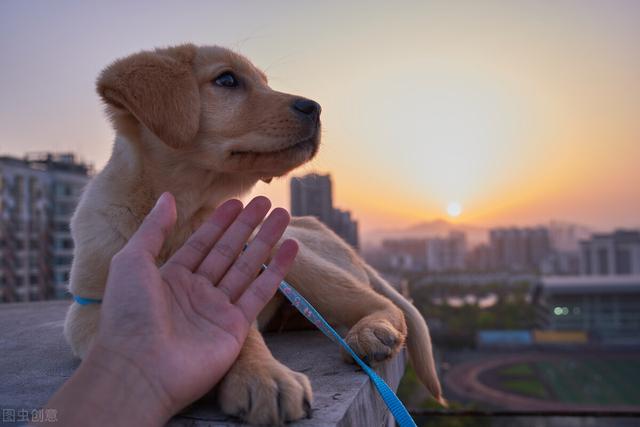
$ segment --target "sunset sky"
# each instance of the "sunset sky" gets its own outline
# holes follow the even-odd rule
[[[98,72],[115,58],[143,49],[187,42],[228,46],[246,55],[268,74],[272,88],[313,98],[323,106],[323,141],[319,157],[296,172],[329,172],[333,175],[335,205],[352,210],[364,230],[399,227],[448,215],[457,202],[462,213],[453,220],[478,225],[545,223],[552,219],[572,221],[603,229],[640,226],[640,1],[557,1],[323,2],[301,1],[274,2],[44,1],[1,1],[0,7],[0,154],[22,155],[26,151],[73,151],[100,169],[109,158],[113,135],[93,87]],[[276,204],[288,206],[288,178],[257,187],[255,193],[268,194]]]

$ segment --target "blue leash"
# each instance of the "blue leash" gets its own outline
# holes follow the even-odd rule
[[[305,298],[288,283],[283,280],[278,287],[282,293],[298,311],[326,335],[332,341],[342,346],[369,377],[378,390],[384,402],[400,427],[417,427],[415,422],[396,394],[391,389],[378,374],[365,363],[358,356],[341,336],[331,326]],[[264,264],[263,269],[268,268]]]
[[[283,280],[279,285],[279,290],[293,305],[300,312],[329,338],[343,347],[370,378],[387,406],[400,427],[417,427],[414,421],[404,405],[393,391],[376,372],[371,369],[351,348],[346,342],[328,323],[306,299],[288,283]]]
[[[370,378],[385,403],[394,417],[397,423],[401,427],[417,427],[414,421],[404,405],[393,391],[378,374],[369,367],[351,348],[346,342],[328,323],[306,299],[288,283],[283,280],[279,285],[279,290],[292,304],[295,308],[329,338],[343,347]],[[102,299],[85,298],[74,295],[74,301],[81,305],[101,304]],[[267,265],[263,265],[262,270],[266,269]]]

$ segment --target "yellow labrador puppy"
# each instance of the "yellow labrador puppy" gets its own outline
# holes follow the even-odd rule
[[[102,298],[111,257],[123,247],[162,192],[169,191],[175,196],[178,209],[177,225],[163,248],[160,263],[179,248],[215,207],[228,198],[247,192],[259,180],[282,176],[312,158],[318,149],[320,136],[320,107],[315,101],[271,90],[265,75],[242,56],[220,47],[186,45],[141,52],[116,61],[105,69],[98,79],[97,87],[116,132],[112,155],[107,165],[87,186],[72,220],[71,226],[75,249],[69,292],[84,298]],[[441,399],[441,391],[435,369],[428,329],[420,313],[388,284],[345,243],[321,223],[310,217],[293,219],[284,238],[295,238],[301,248],[288,279],[331,323],[349,328],[346,339],[355,351],[373,363],[393,357],[406,342],[412,362],[420,378],[435,398]],[[284,366],[271,355],[256,326],[249,334],[239,358],[219,386],[219,403],[224,411],[254,424],[279,424],[309,416],[312,392],[308,378]],[[85,355],[98,326],[100,306],[72,303],[65,322],[65,335],[75,354],[81,357]],[[262,313],[259,324],[264,325],[275,314],[283,299],[277,296]]]

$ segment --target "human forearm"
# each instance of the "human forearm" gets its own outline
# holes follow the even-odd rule
[[[152,386],[141,370],[129,361],[119,356],[93,350],[73,375],[51,399],[45,407],[57,410],[58,420],[66,426],[84,426],[88,425],[105,426],[157,426],[165,423],[177,408],[172,408],[166,396]]]

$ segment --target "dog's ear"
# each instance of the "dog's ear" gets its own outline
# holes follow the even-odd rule
[[[199,127],[200,103],[198,84],[191,66],[197,50],[194,45],[184,45],[150,52],[141,52],[116,61],[103,71],[97,80],[97,91],[104,101],[110,106],[120,110],[125,110],[166,144],[174,148],[184,147],[196,136]]]

